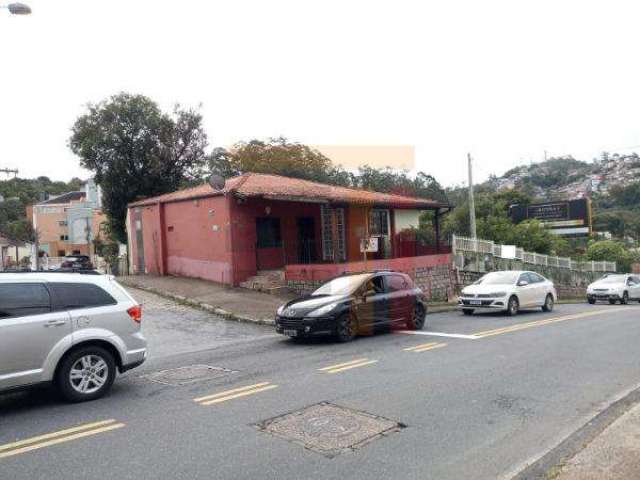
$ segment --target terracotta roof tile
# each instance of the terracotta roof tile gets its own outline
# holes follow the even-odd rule
[[[207,184],[131,203],[131,207],[178,201],[234,193],[239,196],[248,197],[264,197],[283,200],[292,199],[303,201],[371,205],[390,206],[404,208],[416,208],[445,207],[449,205],[434,200],[341,187],[304,180],[274,175],[249,173],[240,176],[227,179],[225,186],[222,190],[217,191]]]

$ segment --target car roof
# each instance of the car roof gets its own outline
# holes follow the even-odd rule
[[[62,273],[56,272],[45,272],[36,271],[32,272],[18,272],[4,273],[0,272],[0,283],[25,283],[36,282],[59,283],[101,283],[110,278],[108,275],[97,274],[85,274],[78,272],[66,272]]]

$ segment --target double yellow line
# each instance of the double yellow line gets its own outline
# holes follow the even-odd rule
[[[405,351],[417,353],[423,352],[435,349],[444,347],[448,344],[445,343],[431,342],[429,343],[421,344],[419,345],[402,349]]]
[[[124,427],[125,423],[120,423],[113,419],[80,425],[75,427],[34,437],[0,446],[0,459],[1,459],[66,442],[117,429]]]
[[[361,358],[352,361],[321,368],[318,370],[320,371],[331,374],[337,373],[355,368],[361,367],[373,364],[378,362],[378,360],[370,360],[366,358]]]
[[[518,324],[513,325],[501,328],[474,333],[473,335],[482,338],[518,331],[544,325],[594,316],[604,313],[610,313],[625,310],[625,308],[619,308],[615,309],[602,309],[564,316]]]
[[[230,400],[255,394],[277,388],[279,386],[270,383],[269,381],[256,384],[237,388],[193,399],[195,402],[201,405],[206,406],[224,402]]]

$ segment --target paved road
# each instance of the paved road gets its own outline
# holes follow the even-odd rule
[[[144,324],[155,352],[144,366],[121,377],[108,398],[82,405],[66,405],[44,391],[0,397],[0,478],[23,479],[161,479],[297,479],[306,478],[349,479],[395,478],[472,479],[507,478],[561,441],[621,395],[637,386],[640,363],[640,306],[558,305],[553,313],[531,312],[511,318],[489,313],[467,318],[455,312],[430,315],[426,331],[459,336],[378,334],[345,345],[322,340],[299,344],[272,334],[268,327],[226,323],[210,315],[135,291],[146,303]],[[322,432],[341,432],[343,441],[372,432],[372,423],[379,423],[386,433],[332,457],[300,445],[336,437]],[[205,365],[223,368],[211,379],[178,385],[153,377],[157,372],[192,365]],[[260,423],[322,402],[347,407],[346,418],[312,413],[278,419],[269,425]],[[260,430],[259,426],[297,435],[296,443]],[[285,430],[283,422],[291,420],[298,424]],[[397,432],[384,419],[399,423]],[[363,417],[353,414],[354,409],[370,415]],[[80,425],[80,430],[57,433]],[[5,446],[26,439],[24,444]]]

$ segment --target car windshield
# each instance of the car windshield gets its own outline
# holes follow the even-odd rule
[[[487,274],[473,284],[479,285],[481,284],[484,285],[513,284],[514,284],[519,276],[519,272],[504,271],[506,272],[494,272]]]
[[[624,283],[626,278],[624,275],[610,275],[599,280],[600,283],[612,284],[617,283]]]
[[[312,293],[312,296],[329,295],[348,295],[353,293],[357,288],[361,286],[364,281],[369,278],[370,274],[360,274],[356,275],[349,275],[336,278],[326,283]]]

